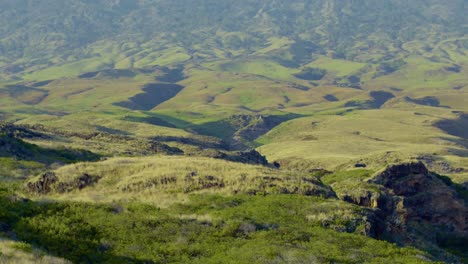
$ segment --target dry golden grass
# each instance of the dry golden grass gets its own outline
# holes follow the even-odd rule
[[[187,200],[187,195],[194,193],[231,195],[238,193],[297,193],[309,195],[328,196],[328,189],[322,185],[316,178],[291,171],[281,171],[266,167],[243,164],[208,158],[173,156],[155,156],[140,158],[113,158],[105,161],[93,163],[80,163],[59,168],[55,171],[60,183],[72,185],[77,179],[85,174],[100,178],[98,183],[80,190],[76,190],[63,194],[56,193],[51,195],[53,199],[102,202],[139,200],[165,207],[175,202],[183,202]]]

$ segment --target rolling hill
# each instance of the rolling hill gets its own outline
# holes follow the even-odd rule
[[[222,0],[0,0],[0,263],[46,261],[86,263],[466,263],[468,163],[468,4],[466,0],[371,0],[349,1],[327,0]]]

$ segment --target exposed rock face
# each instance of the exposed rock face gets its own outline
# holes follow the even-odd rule
[[[90,175],[86,173],[83,174],[83,175],[70,182],[62,182],[57,185],[56,190],[56,191],[60,193],[64,193],[69,192],[75,190],[81,190],[89,186],[91,186],[98,182],[101,178],[102,177],[94,176]]]
[[[239,158],[238,159],[239,162],[252,164],[267,165],[268,165],[268,161],[265,156],[261,155],[260,153],[255,150],[250,150],[252,151],[243,152],[239,152],[237,153]]]
[[[468,208],[455,186],[449,179],[430,172],[422,162],[413,162],[389,166],[366,182],[362,182],[361,190],[340,195],[342,200],[368,208],[373,213],[373,217],[368,217],[368,222],[370,226],[366,235],[395,242],[401,245],[415,246],[429,252],[438,259],[452,263],[461,263],[458,259],[443,249],[443,241],[450,241],[457,244],[457,247],[462,247],[463,241],[468,241]]]
[[[467,208],[463,200],[459,199],[458,193],[435,175],[429,172],[423,163],[419,162],[391,166],[374,178],[372,182],[386,187],[389,191],[388,198],[392,197],[394,201],[397,197],[398,203],[393,205],[393,210],[401,211],[402,220],[409,221],[424,221],[436,226],[442,226],[450,231],[467,234],[468,230],[468,221],[467,223],[468,212]],[[381,204],[377,206],[386,211],[391,208],[387,204]]]
[[[246,151],[228,152],[224,152],[216,150],[207,150],[202,153],[198,154],[201,156],[209,157],[213,158],[220,159],[248,164],[262,165],[267,166],[269,163],[265,156],[261,155],[260,153],[255,150]]]
[[[439,259],[452,263],[460,263],[459,259],[443,250],[441,244],[445,241],[468,241],[468,208],[451,183],[436,174],[430,173],[422,162],[414,162],[390,166],[367,183],[377,187],[379,191],[371,192],[365,197],[345,197],[351,202],[374,209],[376,218],[371,219],[375,237],[396,242],[402,245],[412,245],[430,252]],[[465,242],[455,242],[459,244]]]
[[[170,146],[165,144],[153,141],[145,145],[149,151],[156,153],[164,153],[168,155],[183,155],[184,153],[183,151],[178,148]]]
[[[93,185],[99,181],[100,177],[90,175],[86,173],[68,182],[59,182],[59,179],[54,172],[48,172],[40,176],[37,180],[27,183],[27,189],[30,193],[39,194],[48,194],[52,192],[64,193],[69,192],[75,190],[80,190]]]
[[[39,177],[39,179],[34,182],[30,182],[27,184],[27,188],[30,193],[42,194],[46,194],[52,192],[53,188],[53,185],[58,181],[58,177],[52,172],[47,172]]]
[[[327,185],[323,184],[323,183],[319,178],[313,177],[303,177],[298,181],[300,182],[293,185],[281,187],[279,193],[284,194],[299,194],[307,196],[314,196],[328,198],[337,198],[336,193],[332,189],[332,188]],[[275,179],[270,177],[264,177],[265,181],[266,180],[272,181],[269,183],[269,187],[275,187]]]
[[[372,182],[383,185],[387,188],[393,186],[392,182],[396,181],[400,181],[402,178],[413,175],[427,175],[430,173],[422,162],[412,162],[414,163],[409,163],[389,166],[382,172],[376,176]]]
[[[344,195],[341,199],[347,202],[353,203],[360,206],[374,208],[378,208],[379,204],[382,204],[381,197],[378,193],[374,193],[369,191],[367,191],[365,195],[358,196]]]

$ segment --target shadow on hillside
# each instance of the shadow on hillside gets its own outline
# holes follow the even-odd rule
[[[392,93],[384,91],[373,91],[369,93],[371,100],[363,101],[350,101],[345,104],[344,107],[354,107],[358,109],[380,109],[384,104],[390,100],[395,97]]]
[[[438,107],[449,108],[451,107],[446,106],[442,106],[439,99],[437,97],[433,96],[428,96],[420,98],[412,98],[407,96],[405,99],[408,102],[425,106]]]
[[[49,95],[48,91],[43,89],[21,85],[8,85],[5,90],[0,90],[0,96],[8,96],[15,99],[20,102],[24,104],[31,105],[35,105],[40,103]]]
[[[463,139],[468,140],[468,114],[461,114],[458,118],[453,120],[452,119],[448,119],[440,120],[433,125],[442,130],[448,134],[459,137]]]
[[[248,141],[252,141],[265,134],[275,127],[286,121],[298,118],[304,116],[296,114],[276,115],[260,115],[262,114],[248,115],[234,115],[228,118],[216,121],[195,125],[192,129],[196,132],[205,135],[218,137],[226,141],[231,141],[235,138]]]
[[[126,136],[130,136],[134,134],[122,130],[116,129],[115,129],[103,126],[97,125],[96,128],[97,130],[102,132],[105,133],[110,134],[114,134]]]
[[[159,136],[152,138],[156,141],[159,142],[165,142],[163,143],[171,142],[182,143],[182,144],[194,146],[202,148],[212,148],[217,149],[228,150],[226,144],[220,140],[216,140],[213,138],[190,138],[186,137],[166,136]]]
[[[114,79],[119,78],[132,78],[136,76],[137,75],[134,71],[125,69],[108,69],[104,70],[84,73],[78,76],[78,78],[82,79],[101,78],[110,78]]]
[[[85,161],[94,161],[99,160],[100,156],[89,151],[63,148],[57,149],[44,148],[24,141],[10,135],[0,135],[0,157],[13,158],[23,160],[41,162],[49,165],[56,162],[69,163]]]
[[[114,103],[114,105],[126,108],[133,110],[139,110],[148,111],[167,101],[171,99],[184,89],[185,87],[177,84],[167,83],[151,83],[145,85],[142,89],[144,93],[141,93],[134,96],[123,102]]]
[[[442,137],[441,139],[448,141],[452,143],[454,143],[459,146],[464,148],[468,149],[468,139],[460,138],[456,138]]]
[[[172,117],[160,114],[148,113],[146,117],[142,117],[126,116],[124,120],[135,122],[140,122],[160,126],[183,129],[189,132],[205,136],[215,137],[224,141],[217,143],[212,147],[227,149],[238,149],[243,146],[232,146],[233,141],[252,141],[265,134],[275,127],[286,121],[302,117],[302,115],[295,114],[277,115],[245,114],[235,115],[219,120],[200,124],[196,124]],[[188,139],[179,137],[158,137],[157,140],[182,143],[197,146],[205,146],[205,140]]]
[[[448,152],[453,154],[454,155],[462,157],[468,157],[468,150],[460,149],[450,148],[449,147]]]
[[[169,119],[169,117],[165,117],[163,118],[152,114],[144,117],[140,116],[127,116],[123,118],[123,120],[132,122],[141,123],[145,123],[147,124],[159,126],[171,128],[175,128],[178,127],[169,121],[168,121],[164,119]],[[177,120],[177,122],[181,122],[179,121]],[[186,124],[189,125],[189,123]]]
[[[138,94],[130,98],[126,101],[114,103],[115,106],[118,106],[133,110],[139,110],[148,111],[171,99],[184,89],[185,87],[176,83],[183,80],[187,77],[184,74],[184,68],[180,66],[175,68],[161,67],[157,67],[146,69],[139,69],[138,72],[153,73],[159,75],[155,77],[155,82],[146,84],[142,89],[143,93]],[[133,72],[129,72],[136,75],[126,76],[124,71],[125,70],[109,70],[111,75],[114,73],[118,76],[124,75],[126,77],[133,77],[137,75]],[[94,77],[100,74],[101,76],[104,72],[97,72],[95,73],[88,73],[86,77]]]
[[[176,83],[185,79],[186,77],[184,74],[184,69],[183,67],[179,67],[172,69],[165,67],[163,67],[162,70],[165,73],[160,76],[156,77],[156,80],[161,82],[170,83]]]

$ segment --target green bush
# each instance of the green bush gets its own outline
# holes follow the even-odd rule
[[[405,263],[417,262],[417,255],[425,254],[413,249],[399,248],[386,242],[376,240],[356,234],[334,231],[338,225],[344,228],[363,216],[360,208],[340,201],[320,198],[295,195],[239,196],[193,195],[187,203],[173,205],[165,210],[138,202],[125,204],[113,205],[63,202],[41,203],[25,200],[8,198],[7,193],[3,192],[0,197],[0,222],[7,222],[22,242],[16,245],[23,250],[31,250],[30,245],[36,245],[54,255],[68,259],[77,263],[270,263],[286,259],[299,263],[313,260],[319,263],[361,263],[378,258],[383,262],[394,261]]]

